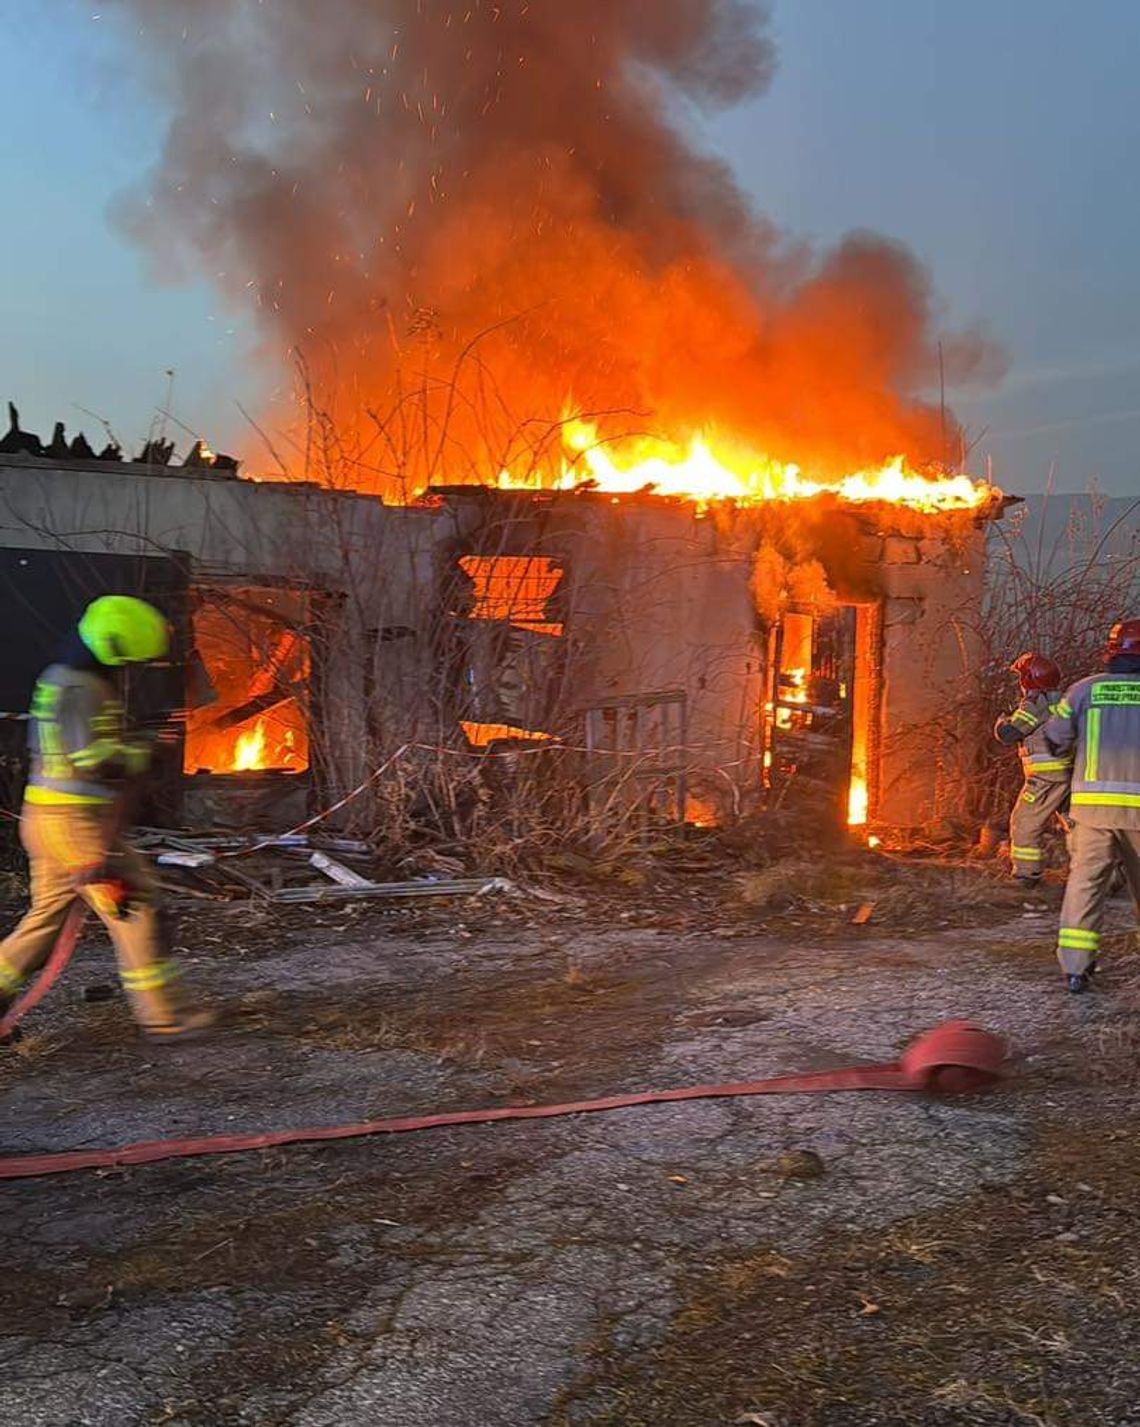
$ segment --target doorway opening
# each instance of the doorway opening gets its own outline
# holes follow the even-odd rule
[[[878,604],[848,604],[823,612],[805,607],[791,607],[769,632],[767,692],[764,708],[763,772],[771,806],[814,805],[837,823],[860,828],[873,821],[878,794],[878,715],[881,699],[881,610]]]

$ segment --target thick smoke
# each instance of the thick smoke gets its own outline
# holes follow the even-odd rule
[[[740,0],[116,0],[150,80],[174,107],[161,164],[142,191],[121,202],[118,217],[148,247],[163,276],[204,269],[236,300],[256,304],[270,361],[302,353],[315,393],[383,471],[400,467],[412,445],[437,479],[487,477],[567,408],[625,413],[602,424],[680,436],[713,425],[779,457],[832,470],[874,463],[899,452],[921,461],[944,453],[941,415],[915,395],[938,377],[932,298],[925,271],[899,246],[864,233],[819,256],[790,243],[754,212],[723,164],[696,151],[684,135],[685,106],[714,110],[762,92],[774,69],[764,6]],[[970,336],[942,340],[948,379],[974,374],[993,354]],[[430,390],[429,411],[409,418],[408,392]],[[381,439],[367,413],[398,414]]]

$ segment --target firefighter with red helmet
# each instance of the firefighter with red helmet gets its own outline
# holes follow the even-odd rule
[[[1057,956],[1073,993],[1084,992],[1097,963],[1104,913],[1112,883],[1115,865],[1119,862],[1140,916],[1140,619],[1128,619],[1114,625],[1107,640],[1104,671],[1078,682],[1067,691],[1045,729],[1046,745],[1059,758],[1072,758],[1070,868],[1062,907]]]
[[[1010,817],[1010,854],[1012,875],[1023,883],[1036,883],[1043,873],[1043,836],[1055,816],[1062,814],[1068,799],[1073,756],[1055,752],[1046,744],[1044,729],[1061,701],[1062,675],[1054,660],[1034,651],[1021,654],[1009,668],[1019,679],[1021,699],[1014,711],[997,719],[993,734],[1000,743],[1019,749],[1024,780]]]

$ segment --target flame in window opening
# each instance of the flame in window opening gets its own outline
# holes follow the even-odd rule
[[[690,826],[697,828],[716,828],[720,822],[718,806],[712,801],[689,792],[686,796],[684,821]]]
[[[307,619],[307,596],[298,592],[250,587],[217,589],[202,586],[192,616],[194,648],[214,697],[211,702],[191,700],[186,727],[183,769],[190,776],[203,772],[224,775],[260,772],[303,773],[310,765],[307,701],[312,662],[309,640],[303,632]]]
[[[461,720],[459,725],[472,747],[486,747],[493,742],[513,740],[518,741],[547,742],[553,740],[553,735],[547,732],[526,729],[499,723],[485,723]]]
[[[232,771],[237,772],[254,771],[266,767],[266,732],[264,719],[258,719],[254,728],[238,736],[235,742],[232,766]]]
[[[806,666],[780,670],[778,678],[777,697],[780,704],[807,704],[809,696]],[[775,723],[777,728],[787,730],[797,726],[804,716],[782,706],[775,709]]]
[[[473,583],[473,607],[470,614],[471,619],[501,621],[538,633],[562,636],[563,624],[548,621],[546,617],[547,604],[563,579],[565,571],[558,561],[543,557],[464,555],[458,561],[460,567]]]

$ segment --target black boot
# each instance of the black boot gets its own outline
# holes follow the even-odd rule
[[[1087,971],[1080,973],[1070,974],[1067,979],[1067,984],[1069,992],[1073,994],[1082,994],[1088,989],[1090,977],[1090,973]]]

